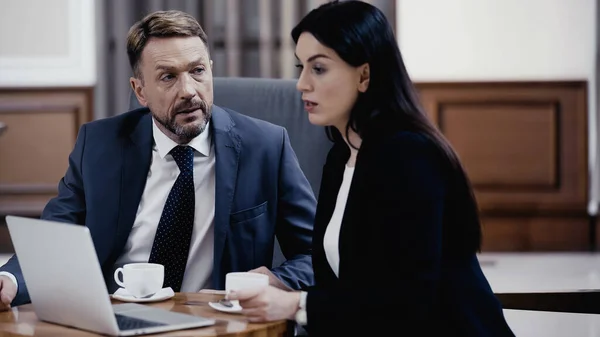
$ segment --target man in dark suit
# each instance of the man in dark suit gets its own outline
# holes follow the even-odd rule
[[[129,32],[127,49],[134,76],[129,80],[142,108],[113,117],[88,123],[80,129],[75,147],[69,158],[69,168],[59,184],[58,196],[52,199],[43,211],[41,218],[88,226],[109,288],[114,291],[113,272],[118,266],[132,262],[153,262],[165,265],[165,287],[170,286],[176,291],[198,291],[204,288],[223,289],[226,272],[251,270],[269,275],[271,284],[283,288],[298,289],[313,283],[310,251],[316,202],[309,184],[300,168],[284,128],[213,105],[212,64],[207,46],[207,38],[196,19],[180,11],[155,12],[134,25]],[[5,308],[30,301],[17,257],[13,256],[8,263],[0,268],[0,298]],[[283,252],[288,260],[270,271],[275,237],[279,240]]]

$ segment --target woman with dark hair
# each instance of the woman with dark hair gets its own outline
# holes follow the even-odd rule
[[[481,269],[476,256],[481,244],[481,230],[476,201],[466,173],[452,147],[423,111],[402,59],[393,31],[382,12],[370,4],[359,1],[334,1],[323,5],[309,13],[292,31],[301,73],[297,84],[311,123],[325,126],[333,143],[324,168],[314,229],[313,262],[316,284],[305,292],[286,292],[272,287],[234,291],[227,298],[239,300],[247,317],[253,321],[293,318],[305,325],[311,335],[331,335],[364,332],[374,335],[378,332],[416,331],[415,335],[474,336],[514,336],[505,320],[500,303],[494,295]]]

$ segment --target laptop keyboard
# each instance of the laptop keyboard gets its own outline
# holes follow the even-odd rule
[[[133,330],[143,328],[162,326],[167,325],[163,323],[154,322],[123,315],[115,314],[115,315],[119,329],[123,331],[126,330]]]

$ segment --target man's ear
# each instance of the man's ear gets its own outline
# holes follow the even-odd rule
[[[359,85],[358,86],[358,90],[362,93],[366,92],[369,86],[370,80],[370,67],[368,63],[365,63],[365,64],[359,67],[360,77]]]
[[[147,107],[147,101],[144,94],[143,89],[142,81],[139,79],[134,77],[130,77],[130,83],[131,87],[137,98],[141,106],[146,107]]]
[[[212,71],[213,68],[213,61],[211,58],[210,63],[210,67]]]

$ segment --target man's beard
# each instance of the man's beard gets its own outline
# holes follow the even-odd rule
[[[179,138],[188,142],[202,133],[205,129],[211,117],[211,110],[204,101],[199,100],[197,101],[187,101],[175,107],[174,112],[170,117],[168,116],[160,117],[154,114],[154,118],[169,131]],[[177,123],[176,118],[178,114],[191,111],[202,109],[201,124],[183,125]]]

